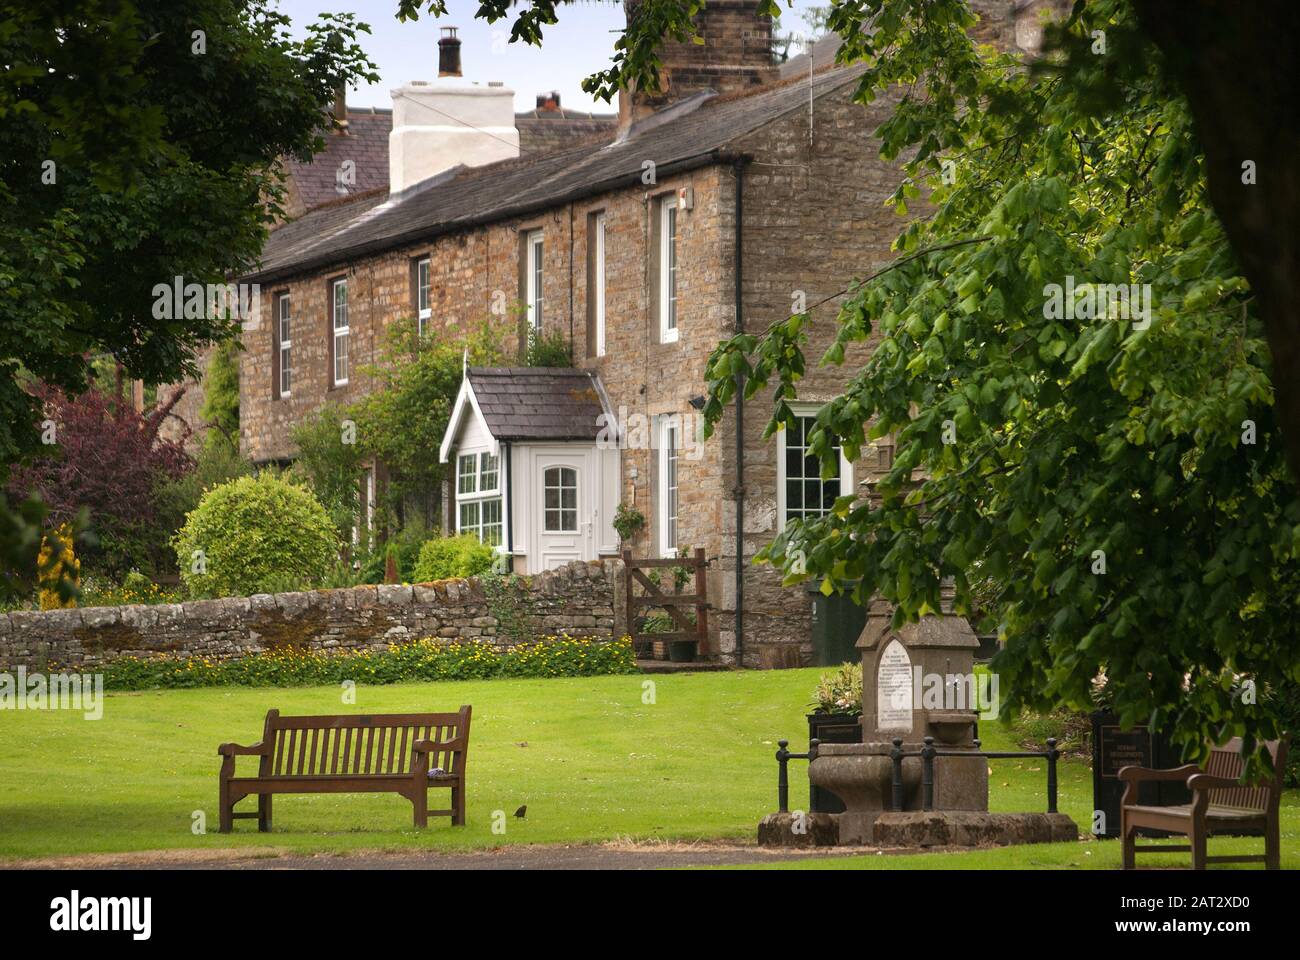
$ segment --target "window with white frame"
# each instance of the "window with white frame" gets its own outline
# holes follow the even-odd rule
[[[349,345],[350,335],[348,297],[348,281],[344,279],[334,280],[332,287],[333,349],[334,368],[333,381],[335,386],[347,385],[349,376]]]
[[[593,217],[593,234],[592,241],[594,246],[593,265],[593,282],[591,286],[593,301],[593,315],[595,326],[595,353],[597,357],[605,355],[606,321],[606,245],[605,215],[602,211]]]
[[[473,534],[483,543],[495,547],[503,544],[503,509],[500,482],[499,457],[487,452],[460,454],[457,458],[457,532],[464,534]]]
[[[543,234],[541,230],[533,230],[526,235],[526,275],[525,279],[526,293],[527,319],[532,329],[540,331],[543,320]]]
[[[658,505],[660,553],[663,557],[677,556],[678,540],[679,493],[679,471],[681,440],[681,425],[677,416],[663,417],[660,425],[659,448]]]
[[[425,333],[426,326],[431,316],[430,291],[430,258],[422,258],[416,264],[416,282],[418,331],[421,336]]]
[[[544,531],[549,533],[556,532],[577,532],[578,527],[577,520],[578,472],[573,467],[548,467],[544,472]]]
[[[663,197],[661,203],[659,225],[660,238],[659,251],[659,305],[661,342],[672,342],[678,339],[677,293],[678,289],[677,222],[678,209],[676,194]]]
[[[822,479],[820,460],[810,450],[812,433],[816,425],[816,419],[811,410],[806,414],[797,413],[795,426],[786,426],[778,432],[781,447],[778,465],[778,501],[782,526],[795,519],[813,520],[828,514],[839,496],[852,491],[852,474],[838,441],[833,444],[838,466],[836,476]]]
[[[292,355],[291,332],[291,302],[289,293],[281,293],[277,299],[278,370],[279,378],[278,388],[280,397],[285,398],[289,397],[291,392],[291,361]]]

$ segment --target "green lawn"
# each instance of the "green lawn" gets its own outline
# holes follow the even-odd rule
[[[806,744],[805,705],[820,670],[805,670],[656,676],[654,704],[642,703],[644,676],[406,684],[358,688],[356,706],[342,706],[338,688],[253,689],[218,688],[109,694],[99,722],[72,712],[0,711],[0,859],[180,848],[275,847],[292,852],[422,847],[452,850],[509,844],[594,842],[617,839],[752,839],[760,816],[775,808],[775,741],[786,736],[798,750]],[[217,743],[257,741],[268,707],[287,713],[402,712],[453,709],[463,702],[475,706],[468,771],[468,826],[454,829],[441,817],[423,832],[411,829],[409,803],[396,795],[277,796],[273,833],[257,834],[253,821],[237,821],[234,835],[216,834]],[[1119,861],[1115,842],[1088,842],[944,855],[863,858],[805,865],[818,867],[1113,866]],[[993,810],[1043,810],[1045,778],[1040,761],[994,761],[990,780]],[[1060,807],[1086,829],[1092,807],[1087,765],[1069,760],[1061,768]],[[1285,799],[1283,836],[1285,865],[1300,868],[1300,800],[1293,791]],[[792,762],[792,806],[807,802],[806,763]],[[985,723],[980,730],[989,749],[1013,747],[1000,726]],[[505,835],[492,833],[494,810],[509,813],[527,803],[527,819],[508,817]],[[192,833],[192,815],[201,809],[207,817],[208,834]],[[1220,848],[1251,849],[1260,841],[1222,839]],[[430,804],[440,806],[443,793],[434,792]]]

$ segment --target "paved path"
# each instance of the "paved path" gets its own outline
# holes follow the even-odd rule
[[[67,869],[227,869],[250,870],[302,869],[311,870],[376,869],[412,870],[647,869],[788,862],[792,860],[856,855],[877,852],[867,847],[830,850],[791,850],[711,843],[690,844],[605,844],[509,846],[474,852],[452,853],[436,851],[361,851],[350,854],[303,854],[266,847],[208,851],[150,851],[120,854],[102,854],[23,861],[10,866]]]

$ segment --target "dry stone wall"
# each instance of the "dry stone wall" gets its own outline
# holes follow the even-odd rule
[[[578,562],[533,576],[488,584],[475,578],[413,585],[383,585],[151,605],[0,613],[0,670],[51,665],[95,665],[126,656],[197,656],[220,660],[271,650],[346,651],[377,648],[423,638],[451,641],[485,640],[505,650],[521,641],[552,634],[609,637],[623,634],[622,561]]]

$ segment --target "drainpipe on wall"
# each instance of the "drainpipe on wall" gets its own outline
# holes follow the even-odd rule
[[[737,374],[735,405],[736,411],[736,480],[734,489],[736,538],[735,596],[735,653],[737,665],[743,667],[744,651],[744,501],[745,494],[744,473],[744,374]],[[739,155],[732,159],[735,192],[734,205],[735,214],[734,233],[734,293],[735,327],[738,334],[744,333],[744,321],[742,291],[743,211],[743,172],[747,157]]]

